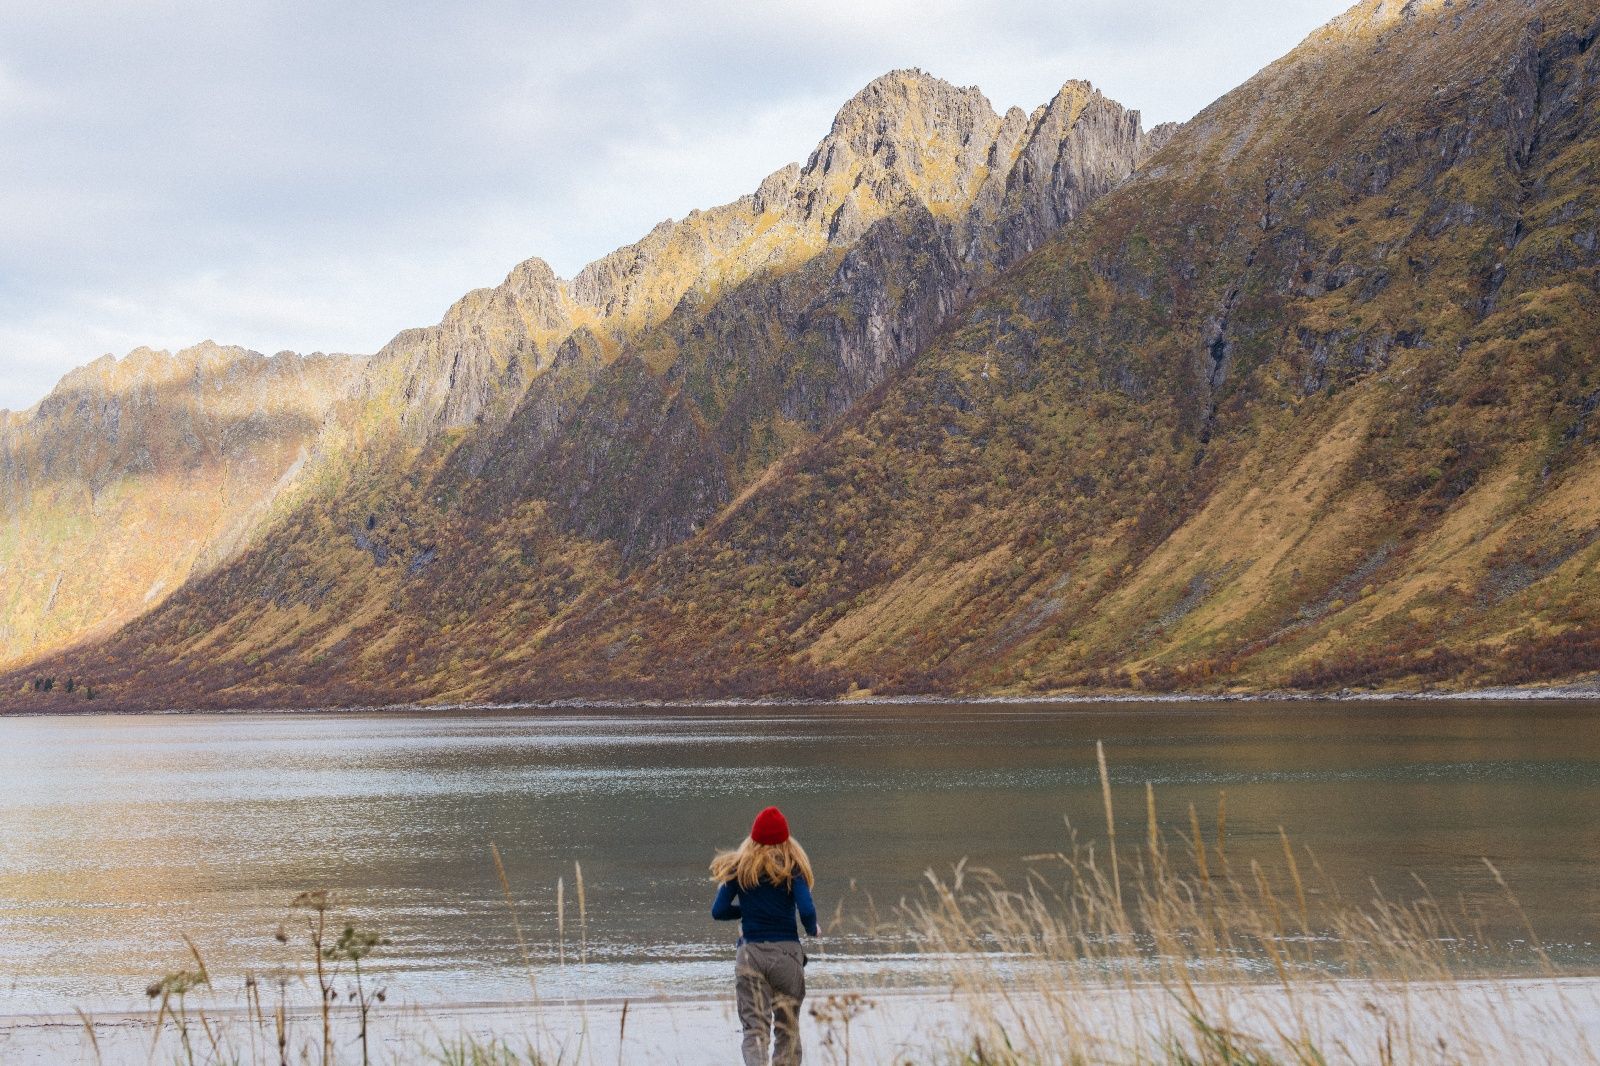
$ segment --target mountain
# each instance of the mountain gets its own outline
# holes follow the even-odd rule
[[[302,419],[270,419],[282,434],[255,459],[264,481],[215,466],[217,484],[192,476],[192,497],[174,495],[172,469],[151,478],[132,461],[93,475],[149,514],[177,519],[157,526],[110,513],[98,524],[67,522],[33,485],[52,470],[111,444],[133,453],[150,442],[118,431],[116,410],[137,407],[152,426],[181,431],[180,445],[202,455],[219,447],[187,431],[197,421],[244,445],[240,431],[213,419],[210,381],[175,387],[192,363],[215,363],[214,345],[162,359],[142,351],[71,374],[39,408],[5,420],[9,552],[0,558],[0,594],[23,607],[0,654],[12,664],[107,631],[237,555],[256,533],[274,536],[271,551],[304,552],[308,573],[354,545],[381,565],[390,556],[376,527],[330,543],[285,532],[339,512],[351,528],[426,483],[435,496],[470,496],[476,518],[491,520],[536,487],[560,505],[564,526],[605,536],[625,530],[627,558],[682,539],[787,445],[807,436],[910,359],[973,288],[1090,200],[1126,178],[1148,145],[1136,116],[1077,81],[1032,114],[997,115],[976,89],[959,89],[914,70],[878,78],[848,103],[809,161],[774,172],[751,197],[657,226],[644,240],[605,257],[565,282],[537,258],[515,268],[500,287],[468,293],[435,327],[404,331],[371,358],[313,359],[328,373],[278,397]],[[640,456],[661,484],[639,493],[634,469],[590,454],[616,444],[579,405],[603,400],[637,408]],[[226,403],[254,409],[262,405],[243,382]],[[114,411],[107,426],[84,421],[84,403]],[[173,470],[198,468],[197,456],[171,452]],[[102,367],[96,393],[85,395],[79,377]],[[676,402],[691,375],[699,403]],[[537,462],[544,449],[558,450],[566,466]],[[283,522],[269,529],[256,523],[269,510]],[[77,483],[53,490],[62,499],[83,491]],[[599,466],[608,480],[599,493],[591,483]],[[788,357],[802,345],[809,361],[797,365]],[[764,388],[739,388],[754,373]]]
[[[0,412],[0,599],[6,607],[0,625],[0,663],[14,662],[109,632],[159,602],[190,578],[228,560],[271,515],[271,502],[298,478],[324,425],[354,381],[359,362],[349,357],[282,353],[273,357],[207,342],[176,354],[140,348],[119,361],[108,356],[70,373],[32,410],[19,415]]]
[[[1032,114],[996,115],[980,94],[910,71],[879,78],[847,104],[808,163],[776,172],[752,196],[662,227],[563,282],[536,260],[456,305],[437,328],[403,333],[370,360],[344,362],[305,464],[220,560],[109,637],[77,621],[84,645],[25,665],[0,684],[14,706],[38,705],[29,677],[79,675],[128,706],[521,698],[938,692],[1460,685],[1567,678],[1600,667],[1600,354],[1598,7],[1575,2],[1369,0],[1179,128],[1141,132],[1137,117],[1077,82]],[[32,507],[8,512],[8,533],[38,520]]]

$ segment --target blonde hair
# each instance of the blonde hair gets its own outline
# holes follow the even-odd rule
[[[709,865],[712,879],[719,884],[734,880],[744,890],[754,889],[762,880],[779,887],[788,888],[797,874],[810,886],[815,883],[812,865],[803,847],[792,837],[777,845],[762,845],[747,837],[736,850],[718,853]]]

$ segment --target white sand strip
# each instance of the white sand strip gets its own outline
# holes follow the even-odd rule
[[[1600,979],[1572,978],[1475,981],[1393,988],[1376,997],[1372,984],[1326,984],[1290,999],[1269,986],[1202,987],[1207,1018],[1273,1044],[1296,1032],[1309,1034],[1331,1062],[1376,1062],[1386,1042],[1396,1062],[1600,1064]],[[372,1035],[375,1063],[433,1062],[427,1053],[463,1036],[504,1041],[515,1052],[532,1048],[560,1064],[642,1063],[689,1066],[738,1061],[740,1032],[730,999],[592,1000],[572,1003],[379,1006]],[[970,1046],[973,1035],[992,1042],[1001,1027],[1013,1042],[1041,1049],[1075,1047],[1092,1061],[1124,1062],[1135,1045],[1152,1050],[1167,1032],[1187,1031],[1181,1003],[1160,987],[1067,989],[1069,1025],[1052,996],[1030,991],[1002,1000],[928,991],[870,993],[847,1029],[851,1063],[935,1063],[956,1045]],[[93,1020],[94,1042],[77,1016],[0,1018],[0,1061],[10,1066],[67,1066],[74,1063],[132,1066],[183,1061],[181,1045],[170,1023],[155,1048],[152,1014],[99,1015]],[[207,1011],[203,1022],[192,1013],[189,1033],[199,1062],[278,1063],[277,1048],[269,1030],[253,1028],[239,1011]],[[845,1062],[846,1029],[839,1018],[842,1001],[819,994],[808,1000],[802,1029],[809,1063]],[[290,1061],[317,1061],[320,1027],[313,1013],[291,1016]],[[338,1062],[360,1062],[355,1017],[341,1004],[335,1023]]]

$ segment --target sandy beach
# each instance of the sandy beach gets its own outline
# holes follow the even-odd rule
[[[1376,1062],[1388,1046],[1395,1062],[1516,1063],[1590,1063],[1600,1061],[1600,979],[1585,977],[1396,984],[1375,998],[1372,984],[1330,982],[1289,997],[1270,985],[1201,987],[1197,994],[1234,1029],[1273,1047],[1293,1024],[1314,1036],[1327,1061]],[[441,1050],[465,1036],[565,1064],[645,1063],[680,1066],[738,1061],[739,1029],[731,997],[624,1001],[604,999],[530,1004],[387,1005],[376,1015],[372,1033],[374,1062],[438,1062]],[[809,1062],[916,1063],[947,1061],[977,1038],[990,1041],[1003,1031],[1041,1036],[1040,1028],[1059,1016],[1055,993],[1032,991],[1000,999],[947,991],[876,991],[850,1001],[823,993],[808,998],[802,1029]],[[181,1044],[170,1022],[156,1041],[153,1011],[83,1017],[69,1015],[0,1018],[0,1060],[11,1066],[53,1066],[75,1063],[131,1066],[182,1061]],[[1183,1005],[1159,986],[1061,988],[1058,995],[1071,998],[1076,1030],[1060,1032],[1063,1059],[1073,1048],[1095,1062],[1129,1062],[1118,1051],[1183,1032]],[[277,1062],[277,1050],[265,1029],[256,1032],[237,1008],[204,1012],[191,1008],[190,1030],[198,1061]],[[355,1012],[345,1007],[334,1016],[339,1061],[359,1061]],[[309,1051],[315,1057],[317,1019],[302,1011],[291,1018],[290,1061]]]

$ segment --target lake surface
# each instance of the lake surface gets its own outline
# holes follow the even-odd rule
[[[1105,741],[1125,841],[1142,838],[1145,781],[1153,782],[1164,827],[1187,831],[1190,802],[1214,820],[1219,790],[1226,790],[1230,855],[1277,855],[1280,823],[1350,896],[1371,892],[1370,881],[1401,896],[1415,895],[1414,873],[1441,899],[1495,900],[1482,857],[1501,868],[1553,955],[1577,969],[1600,969],[1600,705],[1566,703],[1363,703],[902,706],[439,713],[340,713],[36,717],[0,719],[0,1014],[141,1006],[149,981],[187,963],[189,936],[220,983],[272,972],[291,955],[274,937],[297,892],[329,888],[356,921],[390,938],[378,956],[391,989],[411,1002],[467,1002],[525,998],[529,986],[489,843],[498,844],[543,995],[616,996],[727,991],[734,927],[710,921],[705,863],[717,847],[737,844],[758,808],[777,802],[817,863],[819,908],[855,913],[918,891],[925,869],[947,870],[962,858],[1015,874],[1024,856],[1067,846],[1066,817],[1086,836],[1104,836],[1094,742]],[[836,936],[810,970],[814,987],[865,980],[930,980],[927,965],[855,936]],[[565,966],[557,937],[556,879],[565,879]],[[586,922],[580,922],[573,863],[583,864]]]

